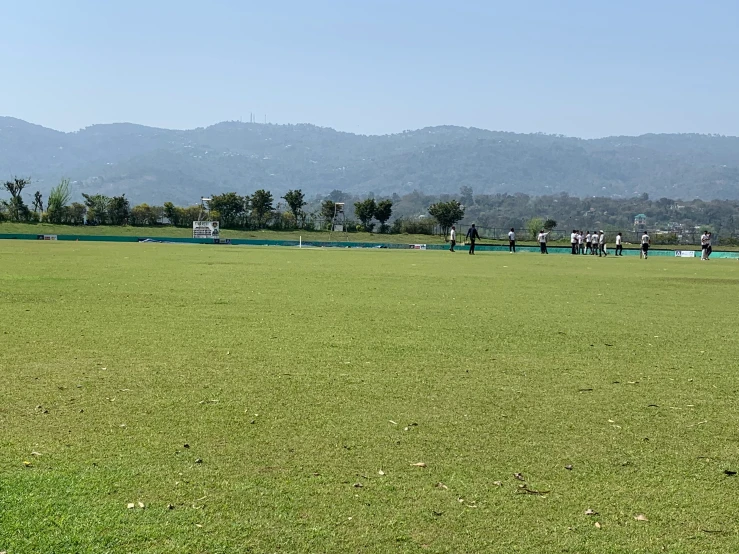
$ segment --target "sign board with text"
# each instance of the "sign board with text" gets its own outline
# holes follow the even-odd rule
[[[676,250],[675,253],[675,257],[686,257],[691,258],[695,257],[696,252],[691,250],[692,251]]]
[[[193,238],[198,239],[216,239],[220,238],[219,230],[220,228],[218,221],[193,221]]]

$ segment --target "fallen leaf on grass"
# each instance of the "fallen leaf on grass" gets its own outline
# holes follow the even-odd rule
[[[33,456],[38,457],[42,455],[41,453],[34,451],[32,451],[31,454]]]
[[[126,507],[128,508],[126,509],[131,509],[135,508],[135,504],[133,503],[128,503]]]
[[[565,465],[564,468],[569,471],[572,471],[573,467],[571,464],[567,464],[569,465]]]
[[[633,518],[637,521],[648,521],[648,518],[643,514],[639,514]]]
[[[197,524],[196,522],[195,526],[199,528],[201,528],[204,526],[201,524]]]
[[[32,465],[33,464],[29,461],[23,461],[23,465],[26,467],[31,467]]]
[[[415,467],[419,467],[423,468],[427,467],[427,464],[423,462],[420,462],[416,463],[410,464]]]
[[[518,473],[514,473],[514,478],[521,481],[525,481],[525,480],[524,476],[520,473],[516,472]]]
[[[444,484],[442,482],[438,482],[435,486],[437,488],[441,489],[448,490],[448,487]]]
[[[496,486],[501,487],[503,486],[503,483],[500,481],[495,481],[492,483]]]
[[[378,475],[383,476],[385,475],[385,472],[383,470],[379,470],[378,473]]]
[[[171,503],[167,505],[167,509],[170,510],[172,510],[176,507]]]
[[[728,476],[733,476],[737,475],[737,472],[732,470],[727,470],[729,469],[725,470],[724,469],[724,474]]]
[[[398,423],[392,420],[388,420],[389,422],[390,423],[394,425],[398,425],[396,424]]]
[[[358,482],[353,485],[355,489],[356,488],[361,488],[363,487],[362,483],[361,483]]]
[[[584,513],[586,514],[584,515],[598,515],[598,512],[595,511],[591,509],[587,509]]]
[[[601,524],[599,522],[595,522],[594,526],[599,529],[601,529]]]
[[[144,509],[142,508],[146,508],[145,507],[144,503],[139,501],[138,503],[138,507]]]

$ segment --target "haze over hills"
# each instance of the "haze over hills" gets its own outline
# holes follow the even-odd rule
[[[435,127],[382,136],[355,135],[306,124],[282,125],[230,122],[187,131],[161,129],[125,123],[97,125],[72,133],[63,133],[10,117],[0,117],[0,177],[31,176],[33,183],[26,191],[41,190],[44,194],[63,177],[71,178],[76,196],[82,192],[112,195],[124,193],[134,202],[192,204],[203,195],[234,191],[244,195],[262,187],[280,195],[290,188],[301,188],[309,195],[326,194],[335,189],[358,194],[374,192],[377,196],[418,190],[427,194],[456,193],[462,185],[472,187],[476,194],[512,193],[549,194],[564,192],[574,196],[629,197],[647,192],[652,197],[720,199],[739,199],[739,137],[689,134],[649,135],[585,140],[555,135],[521,134],[449,126]]]

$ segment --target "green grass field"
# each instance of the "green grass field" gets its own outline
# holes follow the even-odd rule
[[[739,264],[728,260],[607,258],[432,252],[5,241],[0,242],[0,384],[0,552],[17,553],[469,552],[670,553],[731,552],[739,550],[739,478],[723,472],[739,470],[736,306]]]

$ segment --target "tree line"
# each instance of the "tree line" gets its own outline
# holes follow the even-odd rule
[[[421,234],[448,233],[450,226],[463,221],[464,225],[475,222],[485,237],[485,229],[496,230],[487,236],[497,236],[497,231],[515,228],[529,234],[537,227],[552,228],[557,221],[563,229],[601,229],[626,232],[633,229],[635,214],[646,214],[648,230],[680,237],[705,227],[720,236],[722,243],[729,240],[739,242],[739,201],[704,201],[699,199],[684,201],[665,198],[653,200],[646,194],[621,199],[602,197],[577,198],[564,194],[541,196],[522,194],[475,194],[470,186],[462,186],[457,194],[430,195],[417,191],[403,195],[394,194],[383,198],[372,194],[357,196],[336,189],[327,195],[310,198],[300,189],[294,189],[277,198],[268,190],[260,189],[247,196],[232,192],[213,195],[210,202],[211,218],[219,220],[224,229],[295,229],[316,230],[327,229],[333,219],[336,202],[344,203],[348,231]],[[29,208],[24,201],[24,190],[30,186],[30,179],[13,178],[0,187],[10,194],[10,199],[0,200],[0,220],[65,224],[122,225],[144,226],[166,224],[189,228],[200,216],[200,206],[177,206],[169,201],[158,207],[142,204],[132,206],[125,194],[114,196],[82,194],[82,202],[71,202],[72,193],[69,181],[65,179],[52,189],[45,200],[37,190]]]
[[[42,193],[36,190],[30,209],[23,200],[23,192],[30,183],[28,179],[15,178],[4,183],[2,188],[10,194],[10,200],[0,200],[0,220],[34,223],[41,222],[72,225],[122,225],[145,226],[168,224],[179,227],[189,227],[203,215],[201,205],[183,207],[167,201],[162,206],[151,206],[145,203],[132,206],[124,194],[110,197],[102,194],[82,194],[83,202],[70,202],[72,195],[69,179],[64,179],[50,191],[45,206]],[[208,218],[219,221],[224,229],[295,229],[316,230],[330,226],[334,218],[336,202],[328,197],[308,208],[309,202],[301,189],[290,190],[280,198],[285,203],[277,202],[271,191],[260,189],[248,196],[231,192],[213,195],[208,202]],[[393,200],[365,198],[354,201],[348,222],[348,230],[374,232],[379,222],[379,233],[393,232],[388,223],[393,214]]]

